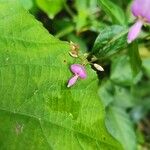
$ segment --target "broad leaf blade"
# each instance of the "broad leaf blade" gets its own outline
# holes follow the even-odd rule
[[[30,10],[33,6],[33,0],[20,0],[20,1],[25,9]]]
[[[0,149],[44,149],[63,150],[70,149],[74,150],[79,149],[101,149],[120,150],[121,148],[120,144],[108,134],[104,124],[104,108],[97,95],[97,80],[95,72],[88,66],[87,69],[88,78],[85,80],[79,80],[75,86],[69,89],[66,86],[67,81],[72,75],[69,69],[70,64],[74,63],[74,60],[68,54],[70,47],[68,43],[62,42],[55,38],[46,31],[39,22],[38,22],[19,5],[16,0],[0,0],[0,71],[0,120],[2,120],[0,124],[0,133],[5,133],[0,135]]]

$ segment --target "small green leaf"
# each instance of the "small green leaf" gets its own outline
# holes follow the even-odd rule
[[[136,144],[136,138],[134,130],[128,115],[127,114],[123,109],[115,107],[109,107],[108,109],[107,107],[106,124],[108,130],[122,145],[124,149],[125,150],[135,150],[137,149]]]
[[[145,58],[147,59],[143,59],[142,63],[143,69],[145,74],[150,78],[150,58]]]
[[[143,81],[134,86],[132,86],[132,93],[137,100],[136,102],[138,102],[138,100],[142,99],[142,101],[145,99],[149,99],[150,95],[150,87],[149,89],[150,85],[150,81],[148,80],[144,80],[146,81]]]
[[[100,6],[107,14],[107,15],[111,17],[113,23],[119,24],[123,25],[126,24],[126,18],[123,10],[117,5],[111,1],[109,0],[98,0],[98,2]]]
[[[110,103],[114,101],[115,88],[114,87],[110,80],[105,80],[107,81],[104,81],[100,87],[99,92],[100,99],[101,99],[105,107],[107,107]]]
[[[114,97],[115,101],[114,102],[115,106],[121,107],[124,108],[130,108],[134,106],[134,99],[132,94],[131,93],[130,88],[128,88],[121,86],[117,86],[116,84],[115,88],[115,92]]]
[[[100,86],[99,93],[100,98],[105,106],[105,107],[109,107],[110,105],[115,104],[115,106],[121,107],[124,108],[130,108],[134,105],[133,98],[131,94],[129,89],[124,87],[115,85],[114,83],[109,80],[107,80],[101,83],[103,84]]]
[[[126,47],[126,36],[125,36],[127,32],[126,28],[122,26],[117,25],[113,25],[115,26],[107,27],[100,32],[94,44],[92,52],[94,54],[99,58],[107,57],[121,50],[125,47]]]
[[[54,18],[57,13],[61,11],[61,10],[64,6],[64,4],[65,0],[36,0],[38,7],[46,13],[50,18]]]
[[[129,48],[128,52],[130,59],[131,69],[132,67],[133,76],[135,76],[141,71],[141,67],[142,63],[139,53],[138,46],[137,42],[131,42],[133,43],[129,44]]]
[[[132,70],[130,65],[129,58],[128,56],[118,56],[120,57],[116,57],[113,61],[111,68],[111,75],[110,77],[113,82],[118,84],[120,85],[129,86],[133,83],[133,79]]]
[[[38,21],[20,6],[17,0],[0,0],[0,121],[0,147],[1,149],[12,150],[21,149],[60,150],[75,150],[86,149],[93,150],[97,149],[110,150],[121,150],[121,146],[107,131],[104,123],[105,115],[104,108],[97,94],[98,86],[97,84],[98,80],[95,72],[91,70],[90,66],[86,67],[86,69],[88,76],[86,80],[79,80],[75,86],[71,88],[67,88],[66,85],[68,80],[72,75],[69,69],[71,63],[75,63],[74,59],[68,55],[70,48],[69,43],[58,40],[48,33]]]
[[[97,0],[76,0],[75,2],[75,6],[77,10],[77,14],[74,18],[74,20],[76,23],[76,29],[78,32],[82,31],[82,28],[87,27],[87,26],[89,23],[89,19],[94,12],[97,7]]]
[[[125,86],[130,86],[137,83],[141,78],[142,76],[142,72],[140,72],[135,76],[133,73],[132,68],[130,63],[130,59],[129,56],[123,55],[121,56],[119,56],[113,59],[111,69],[111,73],[110,78],[114,83]]]

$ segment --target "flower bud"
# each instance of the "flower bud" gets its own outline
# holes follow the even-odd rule
[[[99,71],[104,71],[103,67],[98,64],[95,63],[93,64],[95,68]]]

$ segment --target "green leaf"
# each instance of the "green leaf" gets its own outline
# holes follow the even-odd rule
[[[83,1],[77,0],[76,1],[75,5],[77,9],[77,14],[74,18],[75,23],[76,21],[76,30],[79,31],[84,27],[87,25],[87,21],[89,13],[88,9],[87,0],[81,0]]]
[[[33,0],[20,0],[22,4],[25,9],[30,10],[33,6]]]
[[[99,58],[108,57],[113,54],[121,50],[123,50],[124,47],[126,47],[126,36],[125,36],[127,32],[126,28],[122,26],[116,25],[114,25],[110,27],[107,27],[100,32],[94,44],[92,52],[94,54]]]
[[[122,56],[118,56],[115,58],[114,58],[112,62],[113,62],[111,68],[111,75],[110,77],[113,82],[120,85],[126,86],[130,86],[134,84],[139,83],[137,82],[141,79],[142,75],[142,72],[140,72],[135,76],[133,73],[132,66],[131,68],[130,60],[129,56],[123,55]]]
[[[114,102],[115,106],[121,107],[124,108],[130,108],[134,106],[134,99],[129,88],[127,88],[120,86],[115,86],[115,92],[114,97],[115,101]]]
[[[71,88],[67,88],[66,85],[67,81],[72,75],[69,69],[70,64],[75,62],[69,55],[70,45],[66,42],[62,42],[52,36],[42,26],[38,21],[21,7],[16,0],[0,0],[0,121],[0,148],[12,150],[17,149],[35,149],[44,150],[48,149],[57,150],[78,150],[82,149],[93,150],[97,149],[110,150],[122,150],[121,146],[107,131],[104,122],[105,115],[103,106],[98,97],[97,90],[98,89],[96,73],[89,67],[86,68],[88,76],[86,80],[79,80],[75,86]]]
[[[110,106],[108,105],[114,101],[114,97],[115,89],[113,85],[110,80],[105,80],[107,81],[104,81],[100,87],[99,92],[100,99],[101,99],[105,107]]]
[[[56,14],[60,12],[64,6],[64,4],[65,0],[36,0],[38,7],[46,13],[49,17],[53,19],[54,18]]]
[[[150,78],[150,58],[145,58],[147,59],[143,59],[142,63],[143,69],[145,74]]]
[[[138,48],[138,43],[136,42],[131,42],[133,43],[129,44],[129,48],[128,53],[130,58],[130,62],[133,74],[133,76],[136,76],[141,70],[142,61],[141,60]]]
[[[116,106],[124,108],[129,108],[133,107],[134,103],[133,102],[133,98],[131,94],[129,89],[124,87],[115,85],[114,83],[109,80],[105,80],[107,81],[103,82],[101,86],[100,85],[99,94],[100,98],[104,104],[106,108],[107,107],[108,107],[113,104]]]
[[[115,107],[109,107],[108,109],[107,107],[106,124],[107,128],[112,135],[121,143],[124,149],[125,150],[134,150],[138,149],[136,147],[136,138],[135,133],[133,129],[133,127],[129,118],[129,117],[123,109]]]
[[[117,5],[111,1],[109,0],[98,0],[98,3],[102,9],[103,10],[106,12],[109,17],[111,17],[113,23],[119,24],[123,25],[126,24],[126,18],[123,10]]]
[[[74,18],[75,23],[76,21],[76,30],[79,32],[83,30],[81,29],[85,27],[87,28],[88,23],[89,25],[89,17],[90,19],[93,15],[94,16],[95,11],[97,7],[97,0],[76,0],[75,2],[75,6],[77,11],[77,15]]]
[[[132,71],[129,61],[129,57],[127,56],[118,56],[120,57],[116,57],[113,61],[111,68],[111,75],[110,77],[113,82],[116,83],[120,85],[129,86],[133,83],[133,78]]]
[[[150,85],[150,81],[146,79],[146,80],[141,82],[134,86],[132,86],[132,94],[134,95],[134,99],[135,97],[137,104],[139,100],[144,101],[142,100],[148,99],[149,101],[150,93],[150,87],[149,89]]]

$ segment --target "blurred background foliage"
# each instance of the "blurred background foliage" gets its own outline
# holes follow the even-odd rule
[[[132,25],[135,18],[132,16],[130,10],[131,0],[20,0],[23,6],[40,21],[41,21],[50,33],[62,40],[72,41],[80,46],[80,51],[84,52],[88,52],[96,57],[96,62],[101,64],[106,71],[102,73],[97,72],[99,79],[99,96],[106,108],[106,125],[108,130],[122,145],[127,150],[134,150],[137,146],[139,150],[146,150],[150,149],[150,41],[149,43],[150,35],[150,30],[149,26],[144,26],[142,33],[137,41],[127,46],[126,38],[129,26]]]

